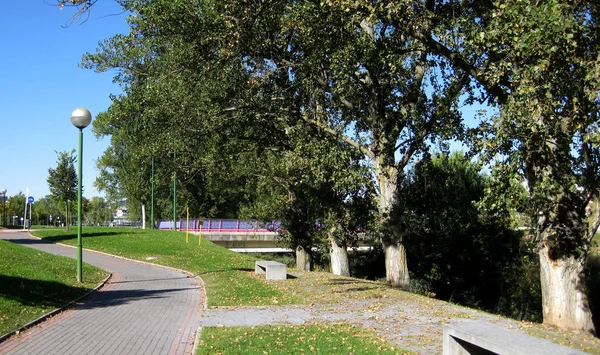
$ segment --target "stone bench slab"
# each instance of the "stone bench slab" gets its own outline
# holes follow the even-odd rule
[[[274,261],[269,261],[259,260],[255,262],[255,274],[260,275],[265,274],[267,280],[283,280],[287,279],[287,265]]]

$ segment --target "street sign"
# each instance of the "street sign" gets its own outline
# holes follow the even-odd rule
[[[30,204],[34,202],[34,198],[33,196],[29,196],[28,199],[28,203],[30,203]]]

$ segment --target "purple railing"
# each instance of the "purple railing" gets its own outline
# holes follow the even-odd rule
[[[220,219],[192,219],[186,220],[182,219],[176,221],[176,226],[177,230],[181,230],[200,231],[200,225],[202,228],[202,232],[270,232],[277,231],[280,226],[280,221],[262,222],[254,220]],[[158,229],[173,230],[173,220],[166,220],[162,221],[157,221],[155,227]]]

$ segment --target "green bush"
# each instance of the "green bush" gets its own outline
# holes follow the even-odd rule
[[[413,291],[468,306],[498,312],[520,319],[537,320],[540,313],[541,298],[539,290],[539,269],[530,248],[522,241],[522,233],[511,229],[510,214],[500,200],[490,206],[482,203],[487,196],[487,203],[491,200],[486,194],[492,182],[490,178],[479,173],[479,169],[466,157],[457,152],[449,156],[441,155],[419,162],[401,183],[401,194],[406,197],[398,203],[395,213],[407,251],[408,265],[413,279],[412,283]]]

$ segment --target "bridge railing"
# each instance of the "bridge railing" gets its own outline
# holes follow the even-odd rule
[[[277,231],[280,226],[280,221],[263,222],[255,220],[221,219],[192,219],[186,220],[182,219],[175,222],[175,226],[177,230],[183,230],[209,232],[256,232],[256,233]],[[157,229],[172,230],[174,229],[174,225],[173,220],[162,220],[154,222]]]

